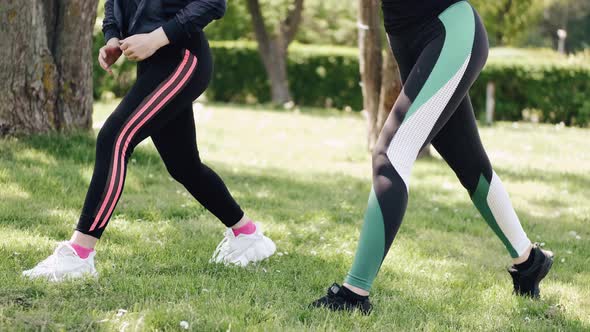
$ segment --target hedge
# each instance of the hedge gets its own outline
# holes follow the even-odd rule
[[[496,119],[500,120],[517,121],[522,119],[525,110],[536,114],[540,120],[545,122],[587,125],[590,121],[590,99],[587,95],[590,91],[590,56],[564,57],[550,50],[492,49],[486,66],[470,93],[476,112],[481,113],[484,109],[487,82],[492,81],[496,84]],[[356,49],[350,48],[295,45],[289,49],[290,55],[288,68],[291,88],[295,101],[301,105],[324,107],[328,105],[338,108],[351,107],[356,110],[362,109],[362,94],[359,86],[358,53]],[[268,102],[270,97],[268,83],[255,44],[242,42],[218,42],[212,43],[216,64],[215,77],[207,95],[215,101],[248,102]]]
[[[549,50],[536,50],[532,51],[508,49],[495,49],[491,53],[486,66],[471,90],[471,95],[476,111],[482,111],[485,106],[485,94],[487,82],[491,81],[495,83],[496,89],[496,119],[514,121],[522,119],[523,111],[527,110],[537,114],[543,122],[557,123],[563,122],[569,125],[587,126],[590,122],[590,58],[587,53],[574,57],[565,57]]]
[[[549,50],[492,49],[486,66],[471,90],[471,97],[477,113],[481,113],[485,106],[486,82],[493,81],[496,86],[496,120],[521,121],[524,111],[536,114],[541,121],[555,123],[564,122],[569,125],[587,126],[590,121],[590,54],[586,53],[576,57],[566,57]],[[362,99],[357,50],[353,48],[301,45],[295,44],[289,48],[288,70],[291,90],[296,103],[307,106],[362,109]],[[212,50],[215,60],[215,74],[206,96],[212,101],[249,103],[264,103],[270,101],[270,87],[255,44],[250,42],[211,42]],[[115,66],[115,78],[95,73],[95,94],[98,98],[105,90],[112,91],[118,96],[128,88],[134,75],[127,66],[129,62]]]
[[[359,86],[360,77],[356,50],[349,48],[327,47],[319,47],[298,45],[289,49],[288,73],[291,93],[293,97],[298,104],[309,106],[330,107],[343,108],[348,106],[358,110],[362,108],[362,97]],[[215,60],[215,71],[214,78],[207,92],[207,96],[213,100],[229,102],[259,102],[264,103],[270,101],[270,89],[263,65],[257,51],[256,44],[249,42],[212,42],[211,45]]]

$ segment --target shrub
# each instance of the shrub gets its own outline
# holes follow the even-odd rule
[[[496,84],[496,119],[503,120],[516,121],[522,119],[522,111],[526,109],[535,109],[541,114],[541,121],[555,123],[564,122],[569,125],[587,125],[590,120],[590,106],[587,95],[590,90],[590,61],[586,56],[570,57],[564,57],[552,51],[544,50],[528,50],[494,49],[491,53],[487,64],[480,76],[472,88],[471,95],[475,109],[479,111],[483,110],[485,106],[485,92],[487,82],[492,81]]]
[[[522,119],[524,110],[535,110],[543,122],[560,123],[584,126],[590,123],[590,99],[586,96],[590,91],[590,56],[588,52],[574,56],[566,57],[549,50],[492,49],[486,66],[471,90],[471,97],[477,114],[485,109],[486,82],[493,81],[496,86],[496,120],[518,121]],[[353,48],[294,44],[289,49],[288,71],[292,96],[298,104],[308,106],[362,109],[362,99],[357,50]],[[254,103],[270,102],[270,88],[255,42],[210,42],[215,61],[215,70],[213,79],[207,93],[210,100],[225,102]],[[134,66],[131,62],[119,62],[114,67],[114,76],[108,76],[96,64],[94,76],[95,82],[95,97],[100,98],[106,90],[119,97],[127,91],[135,77]],[[95,39],[95,52],[104,42]]]
[[[471,95],[476,113],[484,111],[486,87],[487,82],[492,81],[496,83],[496,119],[500,120],[517,121],[522,119],[522,112],[526,109],[534,109],[540,111],[540,120],[545,122],[587,125],[590,121],[590,102],[587,94],[590,90],[590,58],[588,54],[566,57],[550,50],[525,50],[500,48],[491,50],[488,62],[481,75],[472,88]],[[289,63],[288,68],[292,93],[297,103],[309,106],[330,106],[338,108],[349,106],[357,110],[362,109],[362,95],[359,85],[358,54],[356,49],[350,48],[301,45],[294,44],[289,51]],[[270,98],[268,82],[254,43],[242,42],[213,42],[212,46],[216,63],[216,74],[208,93],[212,100],[238,102],[268,102]]]
[[[362,108],[362,97],[359,86],[358,54],[354,48],[305,46],[295,44],[289,50],[288,72],[290,87],[293,97],[300,105],[343,108],[347,106],[357,109]],[[211,42],[212,50],[215,60],[215,72],[213,81],[206,94],[213,100],[231,102],[270,102],[270,90],[264,67],[259,56],[255,43],[247,42]]]

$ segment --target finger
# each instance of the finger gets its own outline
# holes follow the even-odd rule
[[[100,56],[98,60],[100,65],[104,70],[107,70],[108,68],[108,66],[104,60],[103,60]]]
[[[100,49],[99,52],[99,58],[104,59],[106,59],[106,52],[104,48],[104,47]]]
[[[129,48],[132,44],[132,40],[128,39],[126,39],[120,43],[121,46],[122,48],[124,44],[125,46],[125,48]]]
[[[122,41],[120,45],[120,49],[124,51],[128,49],[129,47],[129,43],[125,41]]]

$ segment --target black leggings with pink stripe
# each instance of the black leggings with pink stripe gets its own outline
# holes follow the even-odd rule
[[[135,147],[147,137],[151,138],[172,177],[184,185],[187,190],[206,208],[230,228],[243,217],[243,212],[217,174],[201,162],[197,148],[192,102],[205,91],[212,74],[212,60],[208,44],[202,33],[199,45],[191,50],[170,46],[160,49],[151,57],[139,63],[137,81],[116,109],[109,117],[98,134],[96,150],[96,159],[94,171],[81,216],[76,229],[85,234],[100,238],[121,196],[125,181],[127,162]]]

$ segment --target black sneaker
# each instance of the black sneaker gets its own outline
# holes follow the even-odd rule
[[[524,270],[518,270],[514,265],[507,269],[513,280],[514,290],[514,294],[535,298],[539,298],[540,294],[539,283],[548,273],[553,263],[553,253],[549,251],[543,251],[536,243],[531,251],[531,255],[534,255],[532,265]]]
[[[315,301],[310,305],[313,307],[324,307],[334,311],[341,311],[345,310],[349,311],[358,310],[365,315],[371,314],[372,306],[369,300],[368,296],[362,296],[355,293],[346,288],[335,283],[327,290],[327,295]]]

